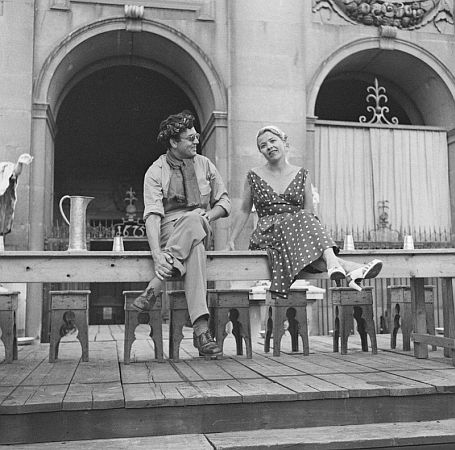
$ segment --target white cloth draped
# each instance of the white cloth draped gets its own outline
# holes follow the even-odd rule
[[[450,230],[450,203],[448,173],[448,153],[446,132],[441,130],[391,127],[371,127],[318,124],[316,128],[315,143],[315,172],[314,179],[320,195],[319,213],[322,221],[330,229],[356,229],[367,231],[378,229],[378,202],[388,201],[388,221],[393,230]]]

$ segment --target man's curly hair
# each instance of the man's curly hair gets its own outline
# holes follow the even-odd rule
[[[170,146],[169,142],[171,138],[177,141],[181,140],[180,139],[180,134],[187,129],[192,128],[195,120],[195,118],[191,112],[187,110],[185,110],[179,113],[171,115],[161,122],[157,138],[157,142],[163,146],[167,150]]]

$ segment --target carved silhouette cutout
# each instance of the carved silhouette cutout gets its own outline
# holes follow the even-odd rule
[[[77,332],[77,328],[75,324],[76,317],[74,312],[70,310],[71,311],[66,311],[63,315],[62,319],[64,323],[61,325],[59,333],[60,333],[60,337],[64,337]]]

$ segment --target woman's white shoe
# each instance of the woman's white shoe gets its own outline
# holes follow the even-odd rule
[[[362,266],[347,273],[346,277],[348,284],[348,286],[359,291],[363,290],[359,284],[361,280],[369,278],[373,278],[377,276],[380,272],[384,263],[381,260],[375,259]]]
[[[346,278],[346,273],[343,267],[339,266],[335,266],[333,267],[332,267],[327,270],[329,280],[336,281]]]

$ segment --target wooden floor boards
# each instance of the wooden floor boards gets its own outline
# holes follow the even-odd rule
[[[455,417],[455,368],[449,358],[444,358],[442,351],[429,351],[430,359],[416,359],[411,352],[389,350],[390,335],[378,335],[379,354],[363,353],[357,335],[350,337],[348,355],[331,352],[331,336],[310,336],[310,356],[285,351],[291,346],[288,337],[283,337],[281,357],[263,353],[263,340],[259,337],[253,340],[253,359],[235,355],[235,341],[230,335],[225,342],[225,355],[223,359],[208,361],[198,357],[192,343],[192,330],[185,328],[179,362],[153,360],[154,350],[147,325],[138,327],[136,340],[131,351],[131,364],[123,365],[123,326],[90,326],[89,362],[81,362],[81,347],[75,337],[62,341],[58,363],[48,363],[49,344],[20,346],[18,360],[12,364],[0,363],[0,443],[16,442],[18,438],[44,440],[52,435],[52,429],[36,433],[31,430],[21,434],[18,430],[26,424],[57,423],[59,427],[69,427],[73,424],[84,428],[87,438],[109,436],[110,429],[95,429],[90,420],[105,420],[109,428],[119,423],[118,437],[172,433],[172,417],[179,421],[181,433],[218,432],[229,426],[232,431],[260,428],[264,424],[296,428],[304,426],[340,425],[352,423],[387,422],[389,417],[396,421],[444,419]],[[77,432],[61,430],[54,437],[62,435],[77,439]],[[204,419],[188,418],[189,411],[198,411]],[[158,411],[162,420],[147,424]],[[4,350],[0,346],[0,360],[4,359]],[[104,411],[106,416],[99,416],[96,411]],[[162,335],[169,335],[166,325]],[[171,418],[171,424],[164,422],[166,417]],[[165,352],[167,357],[168,343],[166,339]]]

